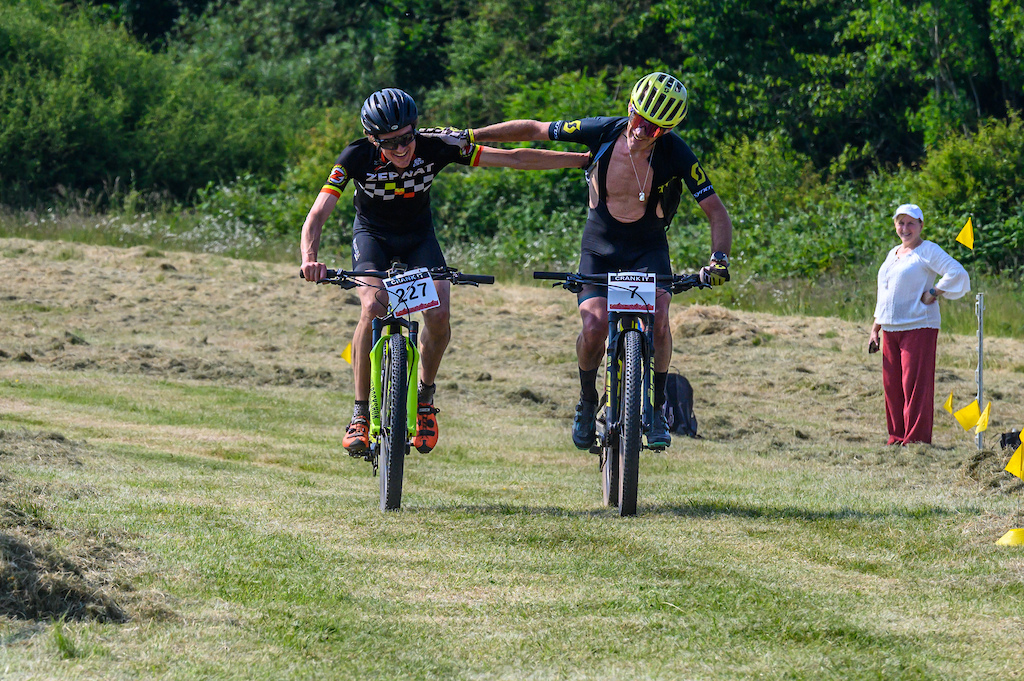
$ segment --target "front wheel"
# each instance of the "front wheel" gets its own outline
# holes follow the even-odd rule
[[[407,369],[407,350],[405,336],[396,333],[390,336],[384,349],[382,393],[380,447],[380,510],[396,510],[400,508],[407,441],[407,407],[406,400],[408,388]]]
[[[643,370],[644,366],[641,347],[642,340],[640,331],[631,330],[624,334],[621,389],[622,393],[620,401],[618,454],[619,492],[618,499],[620,516],[632,516],[636,514],[639,467],[639,454],[641,450],[643,393]]]

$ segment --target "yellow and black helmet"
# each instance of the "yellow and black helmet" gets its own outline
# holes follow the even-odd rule
[[[663,128],[673,128],[685,118],[687,111],[687,91],[683,84],[673,76],[662,72],[654,72],[643,77],[634,85],[630,99],[630,104],[633,110],[649,121]]]

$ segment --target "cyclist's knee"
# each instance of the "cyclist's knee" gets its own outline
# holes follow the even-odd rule
[[[585,317],[583,320],[581,335],[585,344],[592,345],[603,344],[606,338],[608,329],[607,322],[603,322],[595,317]]]
[[[360,321],[368,323],[375,318],[384,317],[387,313],[387,307],[380,302],[370,299],[363,298],[361,301]]]
[[[450,324],[450,307],[442,302],[441,306],[428,310],[424,311],[423,315],[425,324],[436,327]]]

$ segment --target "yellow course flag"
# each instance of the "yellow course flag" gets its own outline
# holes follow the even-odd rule
[[[952,405],[953,407],[953,393],[952,390],[946,402],[943,404],[943,408],[949,413],[952,414],[953,412]]]
[[[1024,444],[1021,444],[1015,451],[1010,460],[1004,469],[1014,475],[1024,480]]]
[[[966,223],[956,238],[956,241],[964,245],[969,249],[973,250],[974,241],[972,221],[972,217],[969,217]]]
[[[349,343],[342,352],[340,356],[349,364],[351,365],[352,363],[351,347],[351,343]]]
[[[954,413],[953,415],[965,431],[970,429],[976,426],[980,417],[980,411],[977,399],[970,404]]]
[[[984,410],[981,414],[977,422],[976,433],[980,433],[988,429],[989,422],[991,402],[988,402]]]

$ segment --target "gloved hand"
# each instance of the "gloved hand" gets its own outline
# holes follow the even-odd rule
[[[702,267],[699,273],[701,282],[708,285],[714,286],[718,286],[730,280],[730,276],[728,268],[729,260],[727,254],[720,252],[715,252],[712,255],[708,266]]]
[[[430,127],[417,130],[420,135],[439,138],[446,143],[460,146],[465,151],[468,147],[474,143],[473,135],[471,129],[459,129],[452,127]]]

